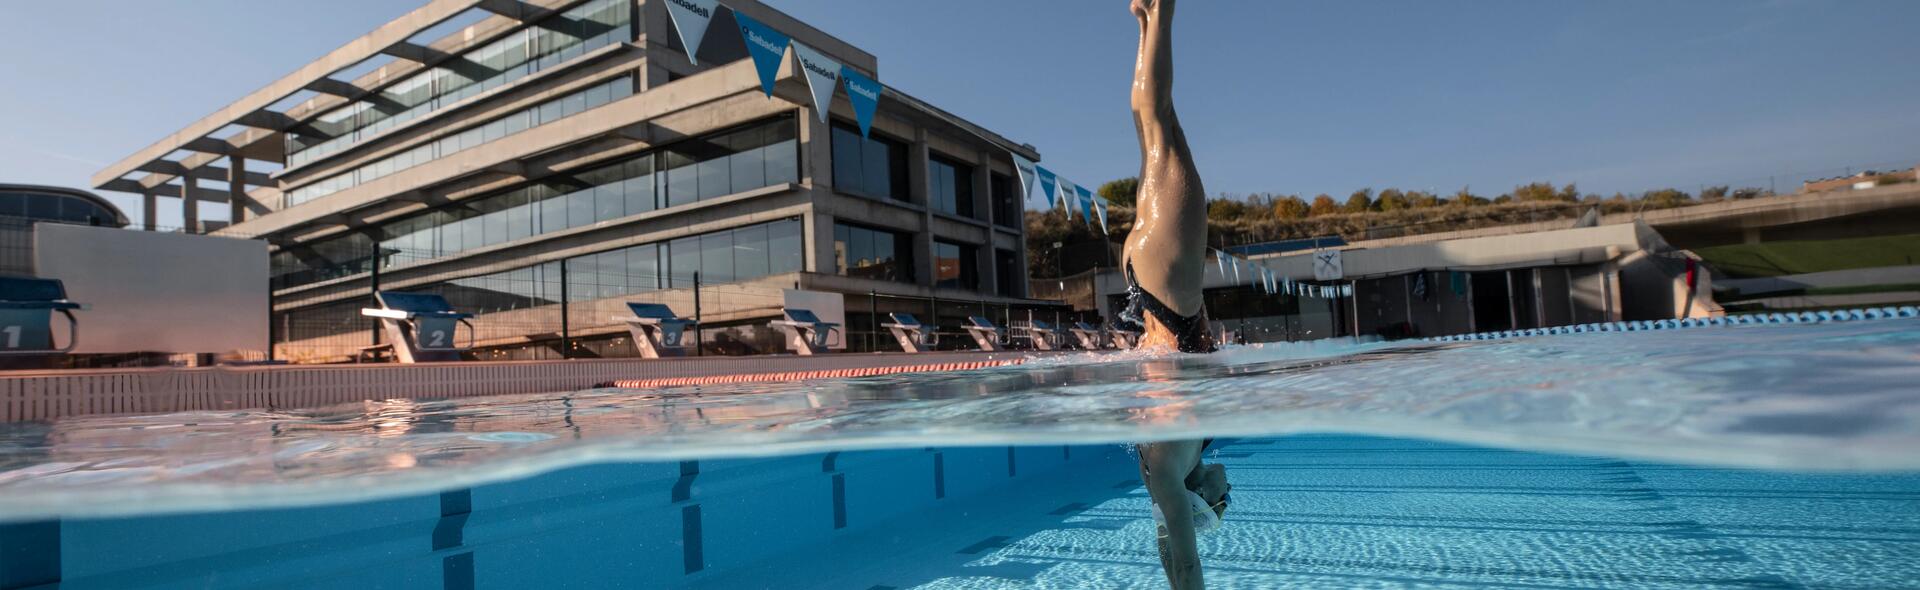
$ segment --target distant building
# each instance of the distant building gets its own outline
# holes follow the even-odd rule
[[[1853,190],[1866,189],[1888,184],[1920,181],[1920,165],[1906,170],[1886,171],[1869,170],[1846,176],[1804,181],[1800,193],[1809,193],[1842,190]]]
[[[709,36],[689,56],[661,0],[434,0],[99,172],[96,188],[140,194],[150,212],[157,198],[180,199],[189,231],[268,240],[272,243],[273,340],[278,358],[300,361],[343,361],[375,338],[361,311],[374,289],[435,292],[477,316],[480,359],[633,355],[624,326],[610,319],[625,301],[657,301],[701,320],[707,354],[777,352],[783,344],[766,323],[779,315],[787,288],[844,295],[850,349],[885,348],[892,338],[874,339],[874,318],[906,310],[953,333],[969,313],[1007,317],[1024,308],[1054,305],[1028,298],[1020,185],[1010,153],[1038,161],[1039,152],[892,88],[886,88],[869,137],[862,137],[850,103],[838,96],[824,121],[813,106],[806,80],[791,59],[768,98],[737,30],[736,9],[867,75],[879,75],[875,56],[755,0],[731,0],[714,14]],[[200,216],[200,202],[222,204],[231,225],[210,224]]]
[[[112,203],[90,192],[70,188],[17,184],[0,184],[0,273],[29,275],[34,273],[33,238],[33,225],[43,222],[112,227],[118,228],[127,226],[130,220]]]

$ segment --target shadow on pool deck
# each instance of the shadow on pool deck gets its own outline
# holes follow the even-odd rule
[[[1201,540],[1209,588],[1342,587],[1657,588],[1920,587],[1920,475],[1809,475],[1635,464],[1614,460],[1537,454],[1402,440],[1337,435],[1223,442],[1209,459],[1228,464],[1235,500],[1224,529]],[[826,547],[693,581],[698,588],[1164,588],[1143,490],[1136,478],[1123,481],[1048,481],[1012,493],[983,497],[866,532],[842,536]]]

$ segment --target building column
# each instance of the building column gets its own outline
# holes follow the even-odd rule
[[[155,231],[157,226],[157,197],[153,190],[149,189],[142,192],[142,212],[143,218],[142,223],[144,231]]]
[[[914,241],[914,255],[916,259],[915,284],[931,287],[935,284],[937,262],[934,257],[934,237],[932,229],[932,205],[929,198],[929,160],[930,152],[926,129],[915,129],[914,140],[909,149],[908,160],[909,186],[909,201],[923,208],[920,227]]]
[[[198,233],[198,201],[196,197],[197,189],[197,180],[190,174],[182,176],[182,203],[183,227],[186,234]]]
[[[246,181],[245,158],[236,154],[229,157],[229,194],[230,216],[229,225],[237,225],[245,220],[247,196],[246,189]]]

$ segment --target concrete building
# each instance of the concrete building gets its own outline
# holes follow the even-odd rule
[[[129,219],[112,203],[90,192],[69,188],[20,184],[0,184],[0,274],[35,275],[34,226],[38,223],[56,223],[121,228],[128,225]]]
[[[1615,321],[1710,316],[1723,314],[1712,299],[1710,277],[1692,253],[1672,248],[1645,223],[1613,225],[1396,245],[1359,242],[1321,250],[1250,255],[1247,260],[1293,282],[1317,285],[1351,285],[1353,297],[1317,298],[1265,293],[1264,287],[1250,286],[1254,271],[1244,270],[1239,281],[1209,265],[1204,289],[1214,330],[1225,340],[1251,342],[1298,341],[1359,334],[1390,337],[1433,336]],[[1100,296],[1089,301],[1104,318],[1124,305],[1124,284],[1117,273],[1103,272],[1093,281]],[[1313,253],[1339,251],[1338,278],[1317,279]]]
[[[660,0],[434,0],[99,172],[94,187],[142,194],[149,224],[160,204],[179,199],[187,231],[265,239],[272,244],[274,356],[295,361],[338,361],[378,338],[358,312],[375,289],[439,292],[476,318],[480,359],[631,355],[623,327],[610,320],[624,301],[658,301],[701,320],[706,353],[775,352],[780,340],[764,323],[777,315],[789,289],[844,295],[852,349],[868,348],[872,318],[890,310],[912,310],[944,326],[983,311],[1006,320],[1048,303],[1027,299],[1021,198],[1009,151],[1038,161],[1038,152],[889,87],[868,138],[861,137],[843,92],[821,123],[794,58],[786,58],[772,98],[766,97],[731,14],[740,11],[882,81],[876,57],[754,0],[729,0],[691,60]]]

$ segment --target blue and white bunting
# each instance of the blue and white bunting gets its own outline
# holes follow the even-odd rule
[[[764,92],[771,99],[779,71],[790,42],[790,37],[739,12],[734,11],[735,18],[739,25],[742,37],[757,69]]]
[[[814,109],[821,123],[827,123],[834,93],[838,85],[842,65],[816,50],[799,43],[791,43],[793,51],[799,63],[811,91]]]
[[[884,86],[876,80],[861,73],[848,66],[843,66],[840,73],[845,83],[848,96],[856,115],[856,119],[863,137],[868,137],[877,108],[879,100],[884,91]]]
[[[1214,250],[1217,266],[1222,280],[1226,279],[1227,273],[1226,266],[1227,260],[1226,262],[1227,255],[1222,251],[1216,249]]]
[[[1037,167],[1036,163],[1016,153],[1009,152],[1021,184],[1020,200],[1023,204],[1030,199],[1037,176]]]
[[[718,6],[717,0],[668,0],[665,4],[673,24],[684,47],[688,60],[698,66],[696,56]]]
[[[1094,210],[1098,216],[1101,229],[1103,235],[1110,235],[1107,222],[1107,206],[1104,198],[1094,199]]]
[[[1057,201],[1062,210],[1071,216],[1073,204],[1077,199],[1076,194],[1075,185],[1064,177],[1057,177],[1056,189],[1058,196]]]
[[[1094,222],[1093,205],[1093,195],[1086,187],[1076,185],[1075,190],[1080,210],[1086,222],[1090,225]]]
[[[1055,208],[1055,192],[1058,179],[1056,175],[1048,169],[1036,165],[1035,169],[1037,177],[1041,187],[1042,194],[1046,197],[1048,209]]]

